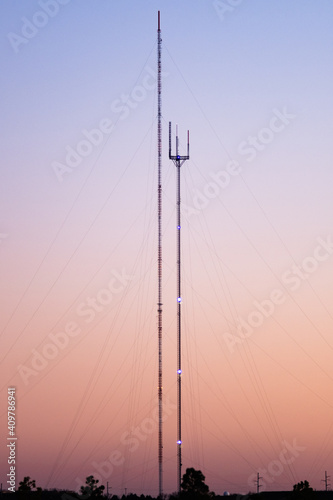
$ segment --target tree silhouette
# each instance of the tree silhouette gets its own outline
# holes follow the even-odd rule
[[[200,498],[209,496],[209,487],[205,483],[205,477],[201,471],[193,468],[187,468],[185,474],[183,475],[183,479],[181,484],[182,492],[182,496],[188,498]]]
[[[312,497],[313,495],[313,489],[314,488],[310,487],[309,482],[306,480],[298,483],[293,486],[293,496],[297,497],[298,498],[305,498],[307,499]]]
[[[103,492],[105,488],[104,484],[99,486],[96,484],[100,481],[97,479],[95,479],[93,475],[91,475],[86,478],[86,484],[85,486],[81,486],[80,491],[81,495],[85,498],[99,498],[103,496]]]
[[[19,484],[18,491],[23,492],[30,492],[34,489],[39,492],[42,491],[42,488],[38,487],[36,489],[36,482],[29,477],[31,476],[25,476],[23,480],[24,481],[19,482]]]

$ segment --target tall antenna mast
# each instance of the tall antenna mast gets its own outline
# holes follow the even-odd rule
[[[157,49],[157,63],[158,69],[157,88],[158,110],[157,132],[158,150],[158,305],[158,364],[158,447],[159,482],[159,497],[162,498],[163,492],[163,475],[162,464],[163,460],[162,417],[162,191],[161,168],[162,151],[161,120],[161,44],[160,11],[158,11]]]
[[[181,304],[182,300],[181,293],[181,240],[180,236],[181,226],[181,216],[180,177],[180,169],[184,162],[189,159],[189,130],[187,133],[187,156],[180,156],[179,153],[178,125],[176,125],[176,156],[171,155],[171,122],[169,122],[169,157],[174,163],[177,169],[177,348],[177,394],[178,398],[177,413],[177,456],[178,460],[177,467],[177,478],[178,492],[181,493],[181,480],[182,458],[181,449],[182,445],[181,428],[181,376],[182,372],[181,363]]]

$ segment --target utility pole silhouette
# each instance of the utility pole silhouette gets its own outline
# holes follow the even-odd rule
[[[327,475],[327,471],[325,471],[325,479],[320,480],[323,481],[325,484],[325,491],[328,491],[328,489],[330,486],[329,482],[330,476]]]
[[[260,483],[260,479],[262,479],[262,478],[259,474],[258,472],[257,475],[257,481],[256,479],[255,483],[257,487],[257,493],[258,495],[260,491],[260,487],[263,485],[261,484]]]

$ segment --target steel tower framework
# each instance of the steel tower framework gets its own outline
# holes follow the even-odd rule
[[[158,154],[158,302],[157,306],[158,318],[158,456],[159,478],[159,495],[162,499],[163,491],[163,444],[162,421],[162,334],[162,181],[161,177],[162,149],[162,140],[161,111],[162,107],[161,98],[161,46],[160,11],[158,11],[157,49],[157,65],[158,69],[157,88],[158,111],[157,130]]]

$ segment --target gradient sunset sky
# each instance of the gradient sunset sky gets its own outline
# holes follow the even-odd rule
[[[322,489],[325,470],[333,476],[333,304],[332,149],[333,125],[333,4],[331,0],[142,0],[3,0],[0,5],[2,124],[0,250],[1,417],[0,482],[7,484],[7,387],[17,388],[17,482],[30,475],[41,487],[78,489],[91,473],[116,494],[129,492],[158,495],[157,432],[157,124],[156,67],[157,11],[161,11],[162,46],[163,184],[163,297],[164,491],[169,494],[177,489],[176,476],[176,348],[176,169],[168,157],[168,122],[178,123],[181,152],[186,149],[186,130],[190,129],[190,160],[182,166],[183,466],[201,469],[211,490],[217,493],[254,491],[257,471],[262,477],[263,490],[284,490],[307,478],[313,488]]]

